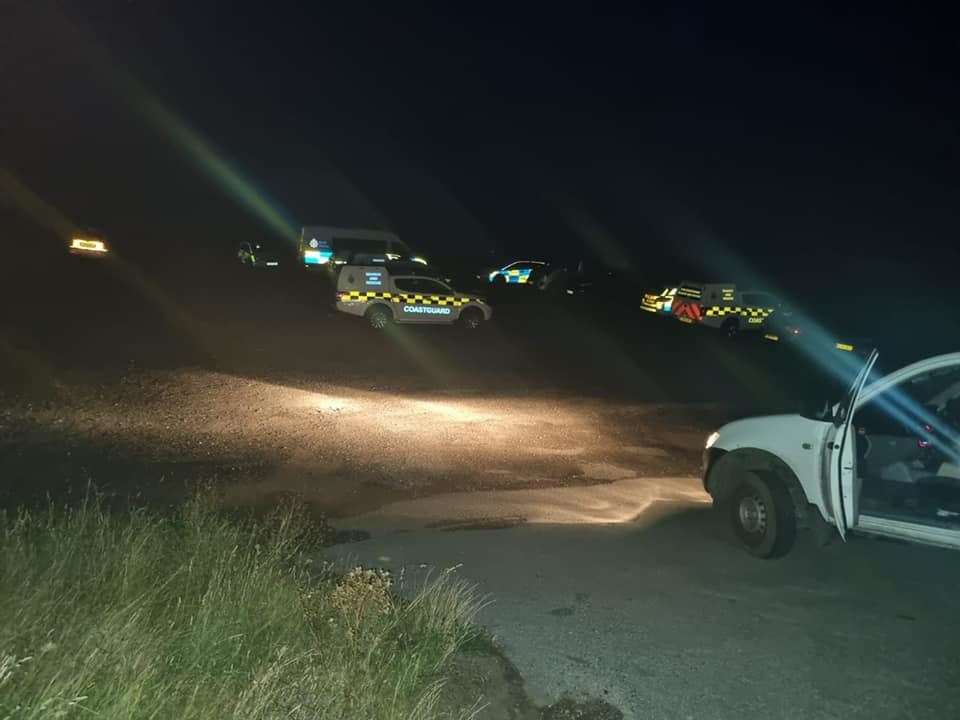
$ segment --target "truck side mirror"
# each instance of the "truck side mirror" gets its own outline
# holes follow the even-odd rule
[[[800,414],[809,418],[825,421],[834,421],[834,413],[828,400],[814,397],[812,398],[805,398],[800,402],[801,410]]]

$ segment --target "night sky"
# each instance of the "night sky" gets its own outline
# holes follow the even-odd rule
[[[956,24],[949,18],[923,14],[920,3],[839,10],[777,3],[735,9],[732,4],[533,5],[371,3],[21,2],[0,1],[0,164],[72,220],[106,229],[136,253],[166,241],[213,252],[278,231],[212,175],[142,107],[148,95],[204,138],[288,223],[390,226],[415,247],[434,255],[596,257],[655,279],[682,272],[716,277],[753,271],[791,289],[831,283],[936,285],[952,281],[959,257]]]

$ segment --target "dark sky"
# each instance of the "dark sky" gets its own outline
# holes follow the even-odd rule
[[[857,282],[883,283],[906,274],[941,282],[945,268],[956,268],[959,253],[957,55],[954,19],[925,13],[920,3],[829,10],[809,3],[707,4],[494,4],[317,2],[15,2],[0,0],[7,22],[0,23],[0,163],[64,213],[150,245],[161,235],[217,249],[243,235],[271,234],[271,226],[198,165],[196,156],[143,113],[136,86],[201,134],[291,224],[387,225],[427,252],[580,255],[588,249],[656,277],[686,268],[704,276],[743,272],[742,263],[789,285],[826,281],[825,269],[857,270]]]

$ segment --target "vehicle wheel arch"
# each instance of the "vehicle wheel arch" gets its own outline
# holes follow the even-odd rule
[[[385,314],[386,318],[384,322],[387,324],[396,322],[396,317],[393,310],[388,303],[382,301],[370,302],[368,307],[364,312],[363,317],[375,327],[374,322],[374,316],[378,314]],[[379,326],[382,330],[383,325]]]
[[[477,323],[471,327],[477,327],[487,320],[486,315],[481,307],[471,304],[462,308],[457,318],[457,322],[465,327],[471,326],[469,320],[474,318]]]
[[[736,316],[727,317],[721,324],[720,328],[723,334],[729,337],[734,337],[740,333],[742,329],[740,318]]]
[[[755,472],[772,475],[785,485],[793,501],[799,525],[806,527],[808,523],[808,510],[810,502],[796,473],[784,460],[775,454],[759,448],[746,447],[727,452],[714,463],[710,470],[705,483],[706,488],[716,504],[720,505],[732,497],[742,479],[744,473]]]
[[[393,317],[393,309],[388,303],[378,300],[374,301],[368,302],[368,307],[364,312],[364,316],[367,317],[374,312],[382,308],[389,312]]]

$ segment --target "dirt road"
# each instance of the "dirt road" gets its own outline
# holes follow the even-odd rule
[[[321,513],[336,516],[364,511],[399,498],[467,490],[597,484],[640,475],[666,475],[695,470],[700,447],[716,409],[619,402],[546,392],[496,395],[449,391],[444,393],[362,390],[295,377],[258,380],[198,369],[189,371],[127,372],[120,381],[60,386],[58,399],[41,402],[26,400],[10,403],[0,413],[0,474],[5,505],[36,498],[67,485],[80,493],[89,479],[104,492],[142,496],[149,501],[175,501],[192,483],[219,481],[228,504],[240,507],[270,507],[281,494],[297,493]]]
[[[9,505],[70,489],[76,495],[91,481],[104,491],[165,503],[182,498],[189,485],[212,480],[226,489],[230,503],[269,508],[283,492],[299,492],[320,512],[337,515],[360,512],[399,498],[464,490],[605,483],[625,477],[675,475],[695,471],[704,435],[730,414],[730,398],[743,400],[737,384],[747,377],[768,377],[758,369],[773,356],[754,347],[741,356],[723,347],[715,371],[672,372],[678,358],[712,339],[672,324],[620,314],[631,330],[622,337],[605,325],[612,308],[538,302],[524,294],[497,308],[496,323],[472,335],[441,327],[397,328],[379,335],[359,320],[334,313],[320,279],[300,274],[256,273],[232,264],[195,263],[151,273],[120,259],[109,264],[57,256],[10,274],[0,292],[3,333],[0,348],[0,502]]]

